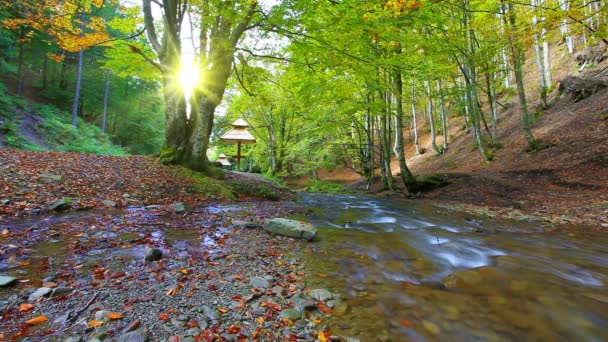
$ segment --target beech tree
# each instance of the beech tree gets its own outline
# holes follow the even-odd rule
[[[163,13],[162,24],[162,36],[158,36],[152,12],[152,0],[143,0],[143,10],[147,35],[151,45],[156,54],[156,60],[151,59],[139,50],[134,49],[160,70],[163,81],[163,90],[166,106],[165,146],[161,152],[160,160],[164,163],[174,163],[186,165],[195,170],[209,170],[209,162],[206,155],[212,130],[215,109],[221,103],[228,80],[232,70],[235,48],[245,32],[255,26],[262,18],[257,1],[204,1],[183,2],[176,0],[164,0],[156,3],[160,5]],[[198,63],[199,82],[194,89],[190,99],[190,112],[188,116],[184,92],[179,83],[179,74],[181,66],[182,48],[182,35],[184,20],[188,14],[195,31],[189,33],[198,36],[198,44],[195,59]]]

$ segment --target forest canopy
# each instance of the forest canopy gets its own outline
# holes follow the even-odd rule
[[[492,160],[501,144],[497,139],[498,112],[506,108],[505,101],[515,99],[521,123],[520,134],[526,139],[529,153],[544,148],[545,143],[535,138],[530,127],[536,118],[532,107],[545,108],[556,83],[551,71],[553,42],[562,41],[569,53],[606,43],[606,3],[574,0],[492,1],[441,1],[409,0],[362,1],[194,1],[163,0],[121,1],[115,0],[19,1],[1,0],[0,65],[6,78],[15,80],[17,95],[33,95],[71,112],[71,124],[77,127],[79,120],[97,125],[117,144],[134,154],[159,154],[163,163],[185,165],[196,170],[208,171],[219,154],[234,155],[234,147],[217,139],[235,119],[245,118],[258,142],[247,150],[246,170],[279,175],[316,175],[317,170],[339,165],[350,168],[371,180],[375,170],[380,169],[385,188],[393,188],[390,159],[397,160],[402,181],[413,191],[414,177],[407,166],[406,145],[411,142],[417,154],[424,153],[418,136],[430,133],[430,151],[440,155],[449,149],[451,127],[461,126],[471,134],[472,143],[485,160]],[[537,76],[524,75],[523,66],[528,59],[537,65]]]

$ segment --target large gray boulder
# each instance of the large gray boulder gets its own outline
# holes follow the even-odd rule
[[[316,234],[317,230],[314,226],[308,223],[293,220],[282,218],[274,218],[266,221],[263,227],[265,231],[278,235],[295,238],[298,238],[310,241],[313,239]]]

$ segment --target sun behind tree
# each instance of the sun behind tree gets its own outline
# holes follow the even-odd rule
[[[198,73],[198,68],[191,63],[183,62],[181,68],[179,75],[179,79],[180,85],[184,91],[186,98],[189,98],[193,90],[196,86],[199,80]]]

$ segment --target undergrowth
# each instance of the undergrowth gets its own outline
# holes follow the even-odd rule
[[[5,86],[0,83],[0,132],[4,137],[4,143],[9,146],[18,149],[38,151],[52,150],[68,152],[80,152],[110,155],[126,155],[125,150],[111,143],[109,137],[96,126],[79,119],[76,127],[72,126],[70,114],[52,105],[45,105],[30,103],[21,98],[7,93]],[[44,140],[45,146],[42,146],[23,137],[20,132],[23,119],[27,115],[33,115],[38,121],[35,127],[35,131]]]
[[[344,185],[338,183],[326,181],[317,180],[312,182],[307,186],[306,191],[315,192],[330,193],[334,194],[339,193],[343,193],[346,191]]]
[[[186,192],[201,194],[211,199],[235,199],[235,196],[230,188],[226,187],[222,181],[214,179],[204,175],[203,173],[191,170],[180,166],[176,166],[176,175],[186,178],[190,180],[190,188],[186,189]]]

